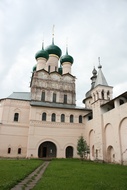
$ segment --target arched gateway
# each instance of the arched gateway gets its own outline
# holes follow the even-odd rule
[[[55,144],[54,143],[49,141],[44,141],[46,142],[41,143],[38,149],[38,157],[41,158],[55,158],[56,156],[57,149]]]

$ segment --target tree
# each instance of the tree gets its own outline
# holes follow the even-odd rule
[[[89,152],[89,147],[83,137],[84,136],[80,136],[77,143],[77,153],[80,157],[82,160],[87,158],[88,155],[90,151]]]

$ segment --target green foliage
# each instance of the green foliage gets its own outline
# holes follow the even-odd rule
[[[86,159],[89,153],[89,147],[83,137],[84,136],[80,136],[77,143],[77,153],[80,157],[81,159],[85,158]]]
[[[19,160],[21,159],[16,160],[12,159],[11,160],[5,159],[7,160],[0,160],[0,190],[9,190],[23,179],[27,176],[35,169],[41,164],[42,164],[42,162],[41,160],[31,159],[25,159]]]
[[[125,166],[109,164],[104,164],[91,162],[89,161],[85,161],[82,163],[77,159],[53,159],[55,160],[51,161],[43,176],[36,186],[32,189],[35,190],[42,190],[40,189],[47,190],[127,190],[127,167]]]

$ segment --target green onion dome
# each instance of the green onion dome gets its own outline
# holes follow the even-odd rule
[[[49,53],[47,54],[54,54],[58,56],[59,57],[60,57],[62,53],[61,49],[57,46],[53,44],[49,46],[44,49]]]
[[[72,65],[74,61],[73,57],[67,54],[65,55],[63,55],[60,60],[61,64],[63,64],[65,62],[70,62]]]
[[[33,72],[36,71],[37,65],[34,65],[33,70]]]
[[[46,59],[47,61],[49,57],[49,56],[48,52],[43,49],[39,51],[35,54],[35,59],[42,57]]]

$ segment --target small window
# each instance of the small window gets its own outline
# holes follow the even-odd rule
[[[14,116],[14,121],[18,121],[19,117],[19,113],[15,113]]]
[[[120,99],[119,102],[120,105],[124,104],[124,100],[122,99]]]
[[[64,95],[64,103],[67,104],[67,95]]]
[[[45,99],[45,92],[42,92],[41,98],[41,102],[42,100],[44,103]]]
[[[56,103],[56,93],[53,93],[53,102]]]
[[[8,154],[12,153],[11,152],[11,148],[8,148]]]
[[[18,154],[21,154],[21,148],[18,148]]]
[[[79,119],[79,123],[82,123],[82,116],[80,114]]]
[[[45,111],[42,115],[42,121],[46,121],[46,114]]]
[[[70,115],[70,123],[73,123],[73,115]]]
[[[89,114],[88,117],[88,121],[93,119],[93,115],[91,114]]]
[[[108,90],[107,95],[107,99],[111,100],[110,99],[110,92]]]
[[[102,94],[102,98],[104,101],[104,91],[103,89],[101,93]]]
[[[65,115],[63,114],[61,114],[61,122],[65,122]]]
[[[52,122],[55,122],[56,120],[56,114],[54,112],[52,115],[51,121],[52,119]]]
[[[50,74],[50,64],[48,67],[48,71]]]

